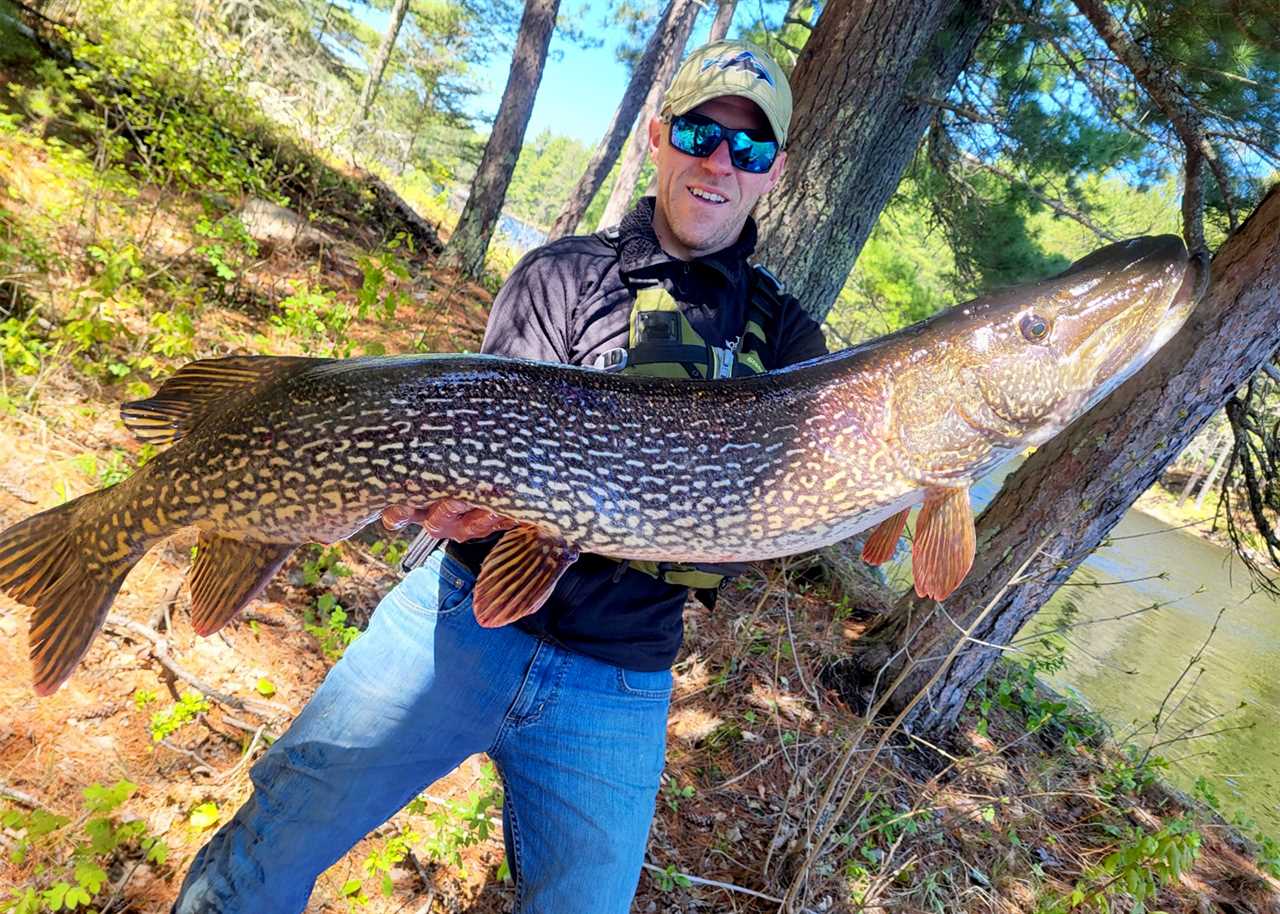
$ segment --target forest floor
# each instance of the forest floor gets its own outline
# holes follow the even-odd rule
[[[690,603],[669,722],[668,759],[635,911],[774,911],[793,880],[804,878],[808,910],[992,911],[1143,910],[1280,913],[1280,849],[1245,839],[1218,815],[1207,790],[1195,802],[1162,786],[1159,761],[1109,744],[1101,722],[1036,685],[1033,667],[1013,662],[999,666],[945,746],[897,733],[877,752],[881,724],[868,725],[826,684],[825,671],[867,623],[867,614],[802,562],[776,562],[730,588],[714,613]],[[438,267],[427,238],[381,204],[369,177],[256,135],[239,138],[265,160],[255,193],[288,205],[324,236],[254,241],[237,218],[251,194],[229,195],[197,162],[194,180],[161,179],[93,103],[93,88],[70,87],[1,34],[0,121],[0,527],[122,477],[150,456],[124,429],[115,410],[191,358],[239,352],[348,354],[476,349],[495,280],[474,284]],[[25,608],[0,597],[0,773],[0,911],[165,912],[194,853],[250,794],[249,767],[299,710],[397,575],[401,539],[374,534],[296,554],[249,611],[210,639],[193,635],[182,585],[195,537],[188,531],[151,552],[130,575],[101,634],[70,680],[53,697],[37,698],[30,688]],[[501,871],[500,786],[479,756],[433,786],[322,876],[307,911],[380,913],[509,911],[514,890]],[[834,823],[832,844],[806,868],[799,848],[812,823]],[[832,780],[838,813],[819,802]]]

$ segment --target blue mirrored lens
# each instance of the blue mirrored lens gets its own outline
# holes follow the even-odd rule
[[[752,137],[749,131],[727,128],[715,121],[700,115],[686,114],[672,118],[670,140],[675,148],[686,154],[698,157],[709,157],[716,149],[722,140],[728,139],[730,159],[735,168],[752,173],[764,173],[771,167],[778,152],[778,144],[773,140]]]

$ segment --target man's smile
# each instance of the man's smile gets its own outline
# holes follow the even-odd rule
[[[723,204],[727,202],[727,198],[723,195],[711,190],[696,186],[689,186],[688,190],[693,197],[701,202],[717,205]]]

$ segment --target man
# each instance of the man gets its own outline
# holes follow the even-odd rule
[[[570,566],[541,610],[503,629],[481,629],[472,617],[470,595],[476,571],[495,537],[436,550],[383,599],[364,634],[347,650],[290,729],[252,769],[253,797],[195,858],[175,910],[179,912],[296,912],[304,908],[316,877],[366,834],[470,755],[486,751],[500,770],[504,785],[504,833],[520,914],[604,914],[627,911],[636,888],[662,769],[672,663],[681,642],[683,608],[691,587],[710,597],[719,578],[705,570],[636,565],[587,554]],[[495,300],[483,347],[486,353],[680,377],[729,377],[794,363],[826,352],[819,327],[748,262],[757,234],[748,213],[781,176],[792,101],[784,73],[761,49],[739,42],[720,42],[695,50],[676,75],[661,115],[649,125],[650,150],[657,167],[657,191],[607,233],[559,240],[524,257]],[[452,540],[496,529],[493,515],[450,503]],[[409,505],[387,511],[392,526],[427,513]]]

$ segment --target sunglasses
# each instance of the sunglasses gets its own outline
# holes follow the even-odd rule
[[[739,170],[756,174],[765,173],[771,168],[778,154],[779,146],[768,130],[749,130],[728,128],[712,119],[696,113],[688,113],[671,117],[670,141],[672,146],[683,153],[700,158],[710,157],[723,141],[727,139],[731,163]]]

